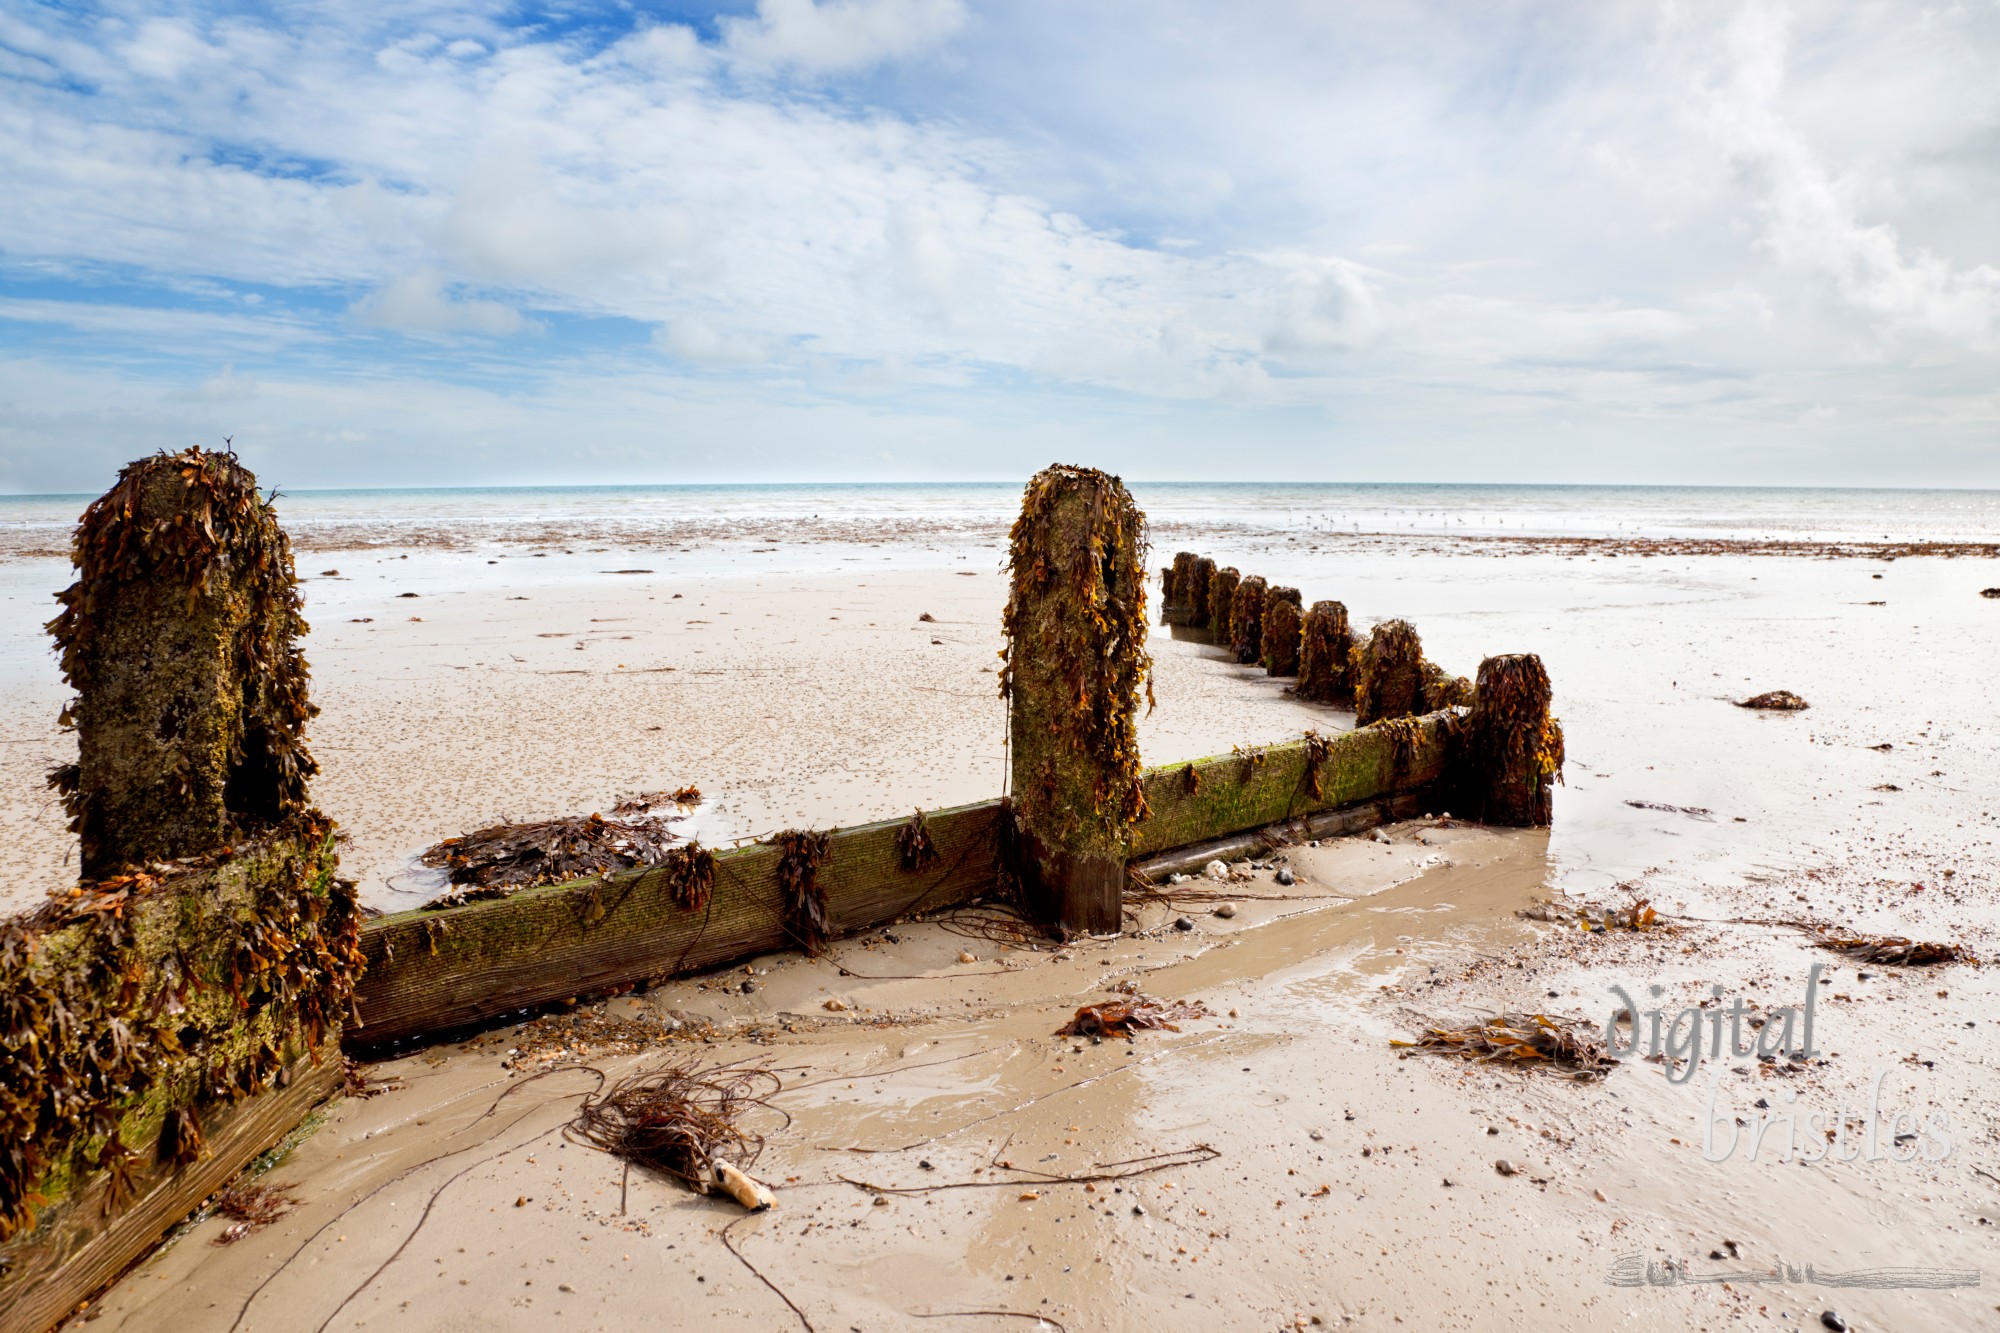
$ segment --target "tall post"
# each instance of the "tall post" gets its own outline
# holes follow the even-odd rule
[[[78,732],[79,761],[52,774],[79,837],[82,875],[94,879],[131,865],[201,853],[302,809],[315,765],[304,745],[303,727],[317,711],[307,700],[307,671],[296,641],[305,630],[288,541],[253,476],[232,454],[190,450],[138,460],[84,513],[72,543],[77,580],[59,596],[63,609],[48,627],[60,646],[64,676],[77,692],[62,718]]]
[[[1192,628],[1206,628],[1210,622],[1210,590],[1216,567],[1214,560],[1202,555],[1193,564],[1183,593],[1187,608],[1186,625]]]
[[[1161,622],[1167,624],[1189,624],[1193,571],[1193,567],[1198,557],[1194,553],[1184,551],[1176,554],[1171,565],[1162,572],[1163,596],[1161,611]]]
[[[1365,726],[1380,720],[1415,715],[1422,710],[1422,646],[1417,632],[1407,621],[1389,620],[1377,625],[1362,653],[1355,675],[1356,725]]]
[[[1011,537],[1012,586],[1003,624],[1008,644],[1000,688],[1010,702],[1012,805],[1020,857],[1016,870],[1031,910],[1064,935],[1118,931],[1131,829],[1145,814],[1136,731],[1136,709],[1152,665],[1145,650],[1144,519],[1119,479],[1092,469],[1057,465],[1031,479]]]
[[[1552,686],[1538,654],[1512,654],[1487,658],[1481,663],[1468,723],[1472,760],[1468,776],[1473,815],[1486,823],[1520,827],[1546,827],[1552,822],[1552,786],[1561,779],[1564,750],[1563,732],[1551,712]]]
[[[1268,589],[1267,581],[1261,576],[1254,575],[1242,579],[1237,585],[1231,600],[1231,615],[1229,625],[1229,642],[1238,662],[1245,665],[1256,663],[1261,652],[1264,605]]]
[[[1353,684],[1350,657],[1353,646],[1347,610],[1342,602],[1323,600],[1315,603],[1305,616],[1302,629],[1298,684],[1293,688],[1297,698],[1313,702],[1336,704],[1352,704]]]
[[[1240,582],[1240,572],[1232,566],[1214,569],[1210,584],[1209,604],[1210,622],[1209,627],[1212,639],[1226,649],[1231,645],[1231,618],[1235,594]]]
[[[1295,676],[1299,673],[1299,661],[1301,646],[1301,594],[1297,588],[1277,587],[1269,590],[1265,601],[1260,656],[1268,675],[1276,677]]]

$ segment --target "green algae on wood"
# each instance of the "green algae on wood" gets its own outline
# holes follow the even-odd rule
[[[1011,589],[1003,623],[1008,648],[999,688],[1010,703],[1011,799],[1024,857],[1023,887],[1032,909],[1065,933],[1117,930],[1126,848],[1132,827],[1146,814],[1135,725],[1141,694],[1150,702],[1144,576],[1146,542],[1143,516],[1118,478],[1092,469],[1057,465],[1030,480],[1010,540]]]
[[[153,860],[199,854],[302,810],[315,764],[305,746],[304,727],[316,711],[307,699],[307,666],[297,643],[306,630],[288,541],[254,476],[230,454],[191,449],[134,461],[83,515],[71,544],[76,581],[58,596],[63,608],[48,627],[58,643],[65,680],[78,692],[62,719],[78,731],[79,762],[51,774],[79,838],[82,874],[92,878]]]

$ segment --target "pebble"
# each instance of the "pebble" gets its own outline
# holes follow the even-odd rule
[[[1275,882],[1282,886],[1290,886],[1296,883],[1296,877],[1291,869],[1282,866],[1275,874]]]
[[[754,993],[758,988],[758,984],[755,980],[746,979],[740,983],[740,991],[745,994]]]
[[[1184,932],[1194,930],[1194,923],[1192,919],[1186,916],[1180,916],[1173,922],[1175,929]]]
[[[839,997],[826,999],[823,1005],[824,1009],[835,1012],[845,1011],[849,1008],[848,1003]]]
[[[1836,1312],[1829,1310],[1822,1313],[1820,1317],[1820,1322],[1824,1327],[1837,1333],[1844,1333],[1848,1328],[1846,1321]]]
[[[1320,1131],[1314,1130],[1309,1133],[1309,1139],[1317,1142],[1324,1140],[1324,1134]]]
[[[1218,859],[1209,861],[1204,870],[1204,874],[1208,879],[1216,881],[1225,881],[1228,876],[1228,869],[1225,863]]]
[[[1379,828],[1371,830],[1369,835],[1372,840],[1379,843],[1389,843],[1391,840],[1389,836]]]
[[[1237,913],[1237,906],[1232,902],[1223,902],[1218,904],[1212,909],[1215,916],[1225,919],[1233,918]]]
[[[1135,1216],[1145,1216],[1146,1214],[1142,1206],[1134,1204],[1132,1208],[1132,1214]]]
[[[1502,1158],[1495,1161],[1494,1166],[1497,1173],[1504,1177],[1510,1177],[1518,1174],[1519,1168],[1508,1159]]]
[[[958,956],[958,961],[962,964],[969,964],[977,961],[974,955],[969,952],[961,952]]]

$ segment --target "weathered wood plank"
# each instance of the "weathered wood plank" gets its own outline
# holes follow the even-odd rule
[[[107,1221],[105,1173],[97,1173],[86,1187],[41,1215],[35,1229],[5,1247],[9,1268],[0,1283],[0,1327],[14,1333],[39,1333],[52,1327],[145,1254],[170,1229],[262,1153],[280,1141],[340,1086],[343,1075],[339,1052],[328,1049],[317,1069],[303,1056],[292,1067],[288,1086],[212,1110],[206,1122],[207,1154],[181,1171],[154,1164],[140,1171],[135,1198]]]
[[[1308,814],[1429,786],[1443,776],[1450,753],[1455,714],[1436,713],[1326,736],[1315,793],[1308,741],[1289,742],[1253,752],[1216,756],[1186,764],[1149,769],[1143,778],[1150,815],[1138,828],[1132,856],[1138,858]]]
[[[776,874],[780,853],[769,843],[717,852],[714,888],[706,911],[688,912],[672,902],[664,875],[644,870],[528,890],[508,898],[434,912],[409,912],[371,922],[363,938],[369,965],[358,990],[364,1027],[349,1034],[351,1043],[372,1047],[487,1021],[505,1013],[708,967],[793,944],[787,933]],[[833,831],[828,858],[818,869],[833,933],[849,933],[916,911],[949,907],[991,891],[996,885],[998,800],[926,815],[939,863],[923,873],[902,871],[896,839],[903,819]]]

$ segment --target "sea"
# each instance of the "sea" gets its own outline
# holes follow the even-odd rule
[[[1886,542],[2000,542],[2000,490],[1551,485],[1133,482],[1130,489],[1156,529],[1226,533],[1702,539],[1733,541]],[[279,514],[296,541],[308,549],[406,544],[434,545],[592,540],[628,545],[650,541],[809,536],[835,541],[1001,533],[1019,509],[1020,482],[914,483],[810,483],[303,490],[278,494]],[[0,556],[57,554],[89,495],[0,496]]]

